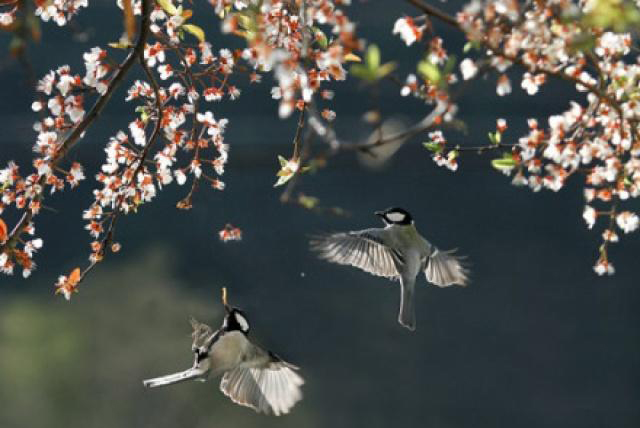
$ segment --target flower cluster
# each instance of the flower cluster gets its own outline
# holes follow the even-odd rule
[[[57,283],[55,285],[55,294],[62,294],[68,302],[71,298],[72,294],[78,291],[77,287],[81,279],[81,273],[80,268],[75,268],[68,276],[64,275],[59,276]]]
[[[274,0],[261,2],[255,0],[233,1],[218,0],[213,2],[217,12],[224,10],[233,4],[233,12],[227,15],[223,24],[223,31],[245,37],[249,46],[242,52],[242,58],[250,63],[256,71],[273,71],[278,84],[272,91],[273,98],[280,101],[279,114],[282,118],[288,117],[299,104],[309,103],[314,95],[320,91],[321,83],[333,80],[340,81],[346,79],[346,71],[344,67],[348,55],[355,49],[362,48],[361,44],[355,37],[355,26],[337,4],[348,4],[349,0],[307,0],[300,2],[278,1]]]
[[[536,95],[549,78],[558,78],[569,82],[577,92],[587,94],[569,102],[565,111],[540,121],[529,118],[529,132],[512,145],[499,141],[506,126],[505,122],[492,134],[489,149],[509,149],[502,158],[493,160],[493,166],[512,177],[514,185],[527,186],[535,192],[543,188],[559,191],[571,176],[580,174],[585,176],[585,196],[587,203],[583,216],[591,229],[602,216],[609,220],[603,233],[603,242],[594,270],[599,274],[611,274],[615,271],[607,256],[608,244],[618,241],[616,227],[626,233],[638,230],[639,220],[634,212],[621,210],[622,202],[640,196],[640,108],[638,86],[640,71],[637,58],[630,57],[632,41],[631,35],[592,25],[589,17],[595,2],[567,2],[545,1],[523,4],[510,0],[473,0],[458,13],[456,26],[467,35],[469,48],[475,48],[479,55],[478,59],[466,58],[459,65],[464,80],[477,76],[480,62],[498,74],[496,93],[501,96],[511,93],[512,84],[505,71],[516,64],[522,71],[521,87],[528,95]],[[439,165],[445,164],[446,141],[436,134],[426,147],[435,152],[434,159]],[[424,96],[424,91],[413,75],[402,89],[402,95]],[[401,18],[393,29],[409,42],[406,18]],[[433,76],[436,70],[431,69],[423,74]]]
[[[139,116],[128,124],[128,132],[120,131],[109,141],[105,149],[106,159],[96,177],[101,187],[94,190],[94,201],[82,216],[87,222],[86,228],[94,239],[90,259],[92,263],[99,262],[112,243],[116,219],[119,215],[137,211],[142,204],[152,201],[161,189],[175,181],[180,186],[191,183],[190,190],[185,198],[178,202],[177,208],[190,209],[193,194],[201,182],[208,182],[214,189],[223,190],[226,184],[218,178],[224,173],[230,147],[224,142],[224,132],[228,122],[225,118],[216,119],[212,112],[203,108],[202,102],[218,102],[225,96],[232,100],[237,98],[241,92],[229,82],[235,69],[235,57],[228,49],[220,49],[216,57],[209,42],[200,41],[196,48],[183,48],[182,41],[188,32],[199,38],[197,27],[187,23],[188,12],[170,3],[164,2],[150,13],[151,30],[155,40],[147,42],[143,54],[148,73],[156,72],[162,87],[151,73],[147,81],[137,80],[128,89],[126,100],[142,103],[135,109]]]
[[[224,228],[218,232],[219,239],[223,242],[234,241],[238,241],[242,239],[242,230],[230,224],[226,224]]]
[[[57,25],[62,26],[66,25],[79,11],[82,8],[88,7],[88,0],[51,0],[45,1],[41,0],[35,2],[36,6],[35,15],[40,17],[45,22],[50,20],[55,21]]]
[[[39,81],[36,88],[40,95],[40,99],[32,104],[32,109],[40,114],[42,118],[33,125],[37,135],[33,150],[35,154],[33,162],[33,171],[26,175],[21,174],[20,169],[14,162],[9,162],[5,168],[0,170],[0,179],[2,194],[0,212],[12,207],[25,213],[12,233],[2,244],[1,259],[2,271],[7,274],[11,274],[16,263],[22,267],[23,276],[28,276],[36,266],[32,259],[34,252],[42,246],[42,240],[37,238],[27,241],[19,237],[24,233],[33,235],[35,230],[32,220],[40,211],[44,195],[63,190],[67,184],[70,188],[74,188],[85,178],[83,166],[78,162],[70,162],[65,170],[63,163],[63,158],[73,142],[68,137],[83,120],[85,116],[84,102],[86,97],[103,94],[112,75],[112,68],[106,64],[106,52],[96,47],[84,55],[85,75],[71,73],[70,67],[65,65],[49,72]]]
[[[397,34],[403,39],[407,46],[409,46],[416,42],[421,40],[425,29],[426,29],[426,25],[416,25],[414,19],[410,17],[404,17],[397,20],[394,25],[392,33]]]
[[[18,12],[18,8],[19,7],[15,6],[13,7],[5,10],[1,12],[0,13],[0,26],[8,27],[9,26],[15,21],[16,15],[17,10]]]

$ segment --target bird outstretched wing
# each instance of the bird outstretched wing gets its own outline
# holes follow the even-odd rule
[[[318,253],[319,257],[338,264],[354,266],[374,275],[395,279],[399,278],[398,266],[404,263],[402,254],[385,244],[380,229],[366,229],[366,230],[332,234],[311,238],[311,249]]]
[[[447,287],[453,285],[467,286],[468,282],[468,271],[462,262],[464,258],[454,254],[455,250],[444,251],[434,248],[433,252],[427,259],[425,263],[426,265],[424,270],[426,278],[429,282],[440,287]]]
[[[247,364],[243,364],[225,373],[221,381],[220,390],[235,403],[252,408],[258,412],[277,415],[286,414],[302,397],[301,386],[305,381],[295,372],[298,368],[282,360],[274,354],[269,353],[254,345],[256,353],[269,357],[266,361],[262,358],[249,358]],[[262,361],[252,368],[250,361]]]

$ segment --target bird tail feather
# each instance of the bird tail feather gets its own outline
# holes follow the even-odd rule
[[[416,321],[414,301],[414,285],[412,282],[406,283],[401,283],[401,295],[400,310],[398,318],[399,323],[408,329],[414,331],[416,327]]]

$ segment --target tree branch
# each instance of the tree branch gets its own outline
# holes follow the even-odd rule
[[[150,5],[155,0],[142,0],[143,15],[141,20],[140,33],[136,44],[125,60],[121,63],[117,71],[109,83],[106,92],[100,96],[89,112],[83,119],[65,138],[59,146],[56,152],[50,161],[52,167],[55,167],[63,159],[65,155],[78,141],[82,135],[97,118],[109,101],[116,89],[127,74],[139,55],[144,51],[145,44],[149,34],[149,15]],[[24,213],[18,222],[12,230],[6,242],[0,246],[0,254],[5,251],[14,247],[20,236],[31,221],[35,214],[34,209],[27,205]],[[32,199],[39,202],[44,198],[43,195],[46,182],[46,177],[44,176],[39,179],[38,183],[41,189],[40,193]]]
[[[436,18],[458,29],[462,30],[459,24],[455,18],[442,11],[435,7],[428,4],[422,0],[406,0],[410,3],[428,15]]]

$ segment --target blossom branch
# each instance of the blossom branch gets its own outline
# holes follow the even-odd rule
[[[127,74],[144,48],[149,32],[149,6],[154,0],[142,0],[143,10],[142,21],[140,27],[140,32],[137,42],[126,58],[120,65],[117,71],[109,83],[106,92],[99,97],[91,109],[83,119],[65,138],[59,145],[49,162],[55,168],[64,158],[66,154],[79,140],[90,126],[98,117],[111,98],[116,89]],[[31,222],[36,213],[34,206],[28,205],[20,219],[14,227],[5,243],[0,245],[0,254],[13,248]],[[41,203],[47,178],[43,175],[38,181],[40,192],[32,199],[37,205]]]

